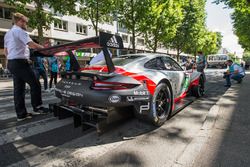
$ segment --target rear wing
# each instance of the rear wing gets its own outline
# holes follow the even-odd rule
[[[46,57],[51,57],[56,53],[65,51],[69,54],[71,66],[73,71],[77,71],[81,68],[77,60],[72,51],[75,50],[81,49],[96,48],[102,48],[104,55],[104,56],[109,73],[115,72],[115,68],[107,48],[123,49],[124,48],[122,39],[120,36],[116,35],[108,34],[109,33],[100,32],[100,35],[96,37],[93,37],[80,40],[60,45],[58,45],[46,48],[38,49],[35,51],[34,56],[42,55]]]

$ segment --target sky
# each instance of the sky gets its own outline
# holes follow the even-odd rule
[[[207,27],[212,31],[221,32],[223,36],[222,46],[227,49],[232,53],[236,52],[237,56],[241,57],[243,50],[239,44],[238,43],[238,39],[236,35],[233,32],[232,19],[231,21],[230,13],[232,13],[232,9],[227,9],[223,8],[226,7],[222,4],[217,5],[212,3],[213,0],[207,0],[206,8],[207,16],[207,21],[206,19]]]

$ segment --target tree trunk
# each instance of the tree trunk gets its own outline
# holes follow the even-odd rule
[[[136,41],[135,36],[136,36],[135,33],[136,33],[135,30],[135,21],[134,14],[135,10],[134,12],[134,7],[135,3],[134,5],[134,0],[129,1],[131,2],[131,17],[133,25],[132,30],[132,45],[133,53],[136,53],[136,48],[135,39]]]
[[[37,18],[35,19],[40,20],[42,21],[38,23],[41,23],[37,25],[38,35],[38,40],[41,45],[44,41],[43,34],[43,20],[42,16],[43,12],[43,8],[42,3],[38,0],[35,1],[35,2],[37,6],[36,9]]]
[[[177,62],[181,61],[180,60],[180,48],[178,46],[177,51]]]
[[[98,29],[99,15],[99,1],[97,0],[96,3],[96,17],[95,21],[96,19],[95,28],[96,36],[98,36]]]
[[[135,40],[135,29],[133,27],[132,34],[132,43],[133,53],[136,53],[136,49]]]
[[[158,27],[157,27],[154,33],[155,39],[154,37],[153,51],[155,53],[156,53],[158,45]]]

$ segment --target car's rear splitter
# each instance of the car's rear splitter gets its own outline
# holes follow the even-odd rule
[[[79,108],[74,106],[68,106],[58,103],[54,103],[56,104],[50,104],[49,107],[52,112],[53,112],[55,117],[58,117],[58,119],[64,119],[69,117],[73,117],[74,127],[76,128],[81,126],[83,130],[85,130],[87,125],[88,126],[92,127],[96,128],[96,129],[99,134],[104,132],[105,131],[115,123],[120,122],[127,119],[132,116],[132,108],[129,107],[125,108],[112,108],[106,109],[102,108],[90,107]]]

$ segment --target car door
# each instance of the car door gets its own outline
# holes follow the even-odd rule
[[[173,89],[175,97],[175,98],[179,97],[186,91],[185,87],[187,83],[186,82],[186,77],[187,77],[185,73],[178,63],[174,60],[171,58],[166,56],[162,56],[161,59],[163,63],[165,68],[164,73],[166,73],[171,76],[171,78],[173,85]]]

